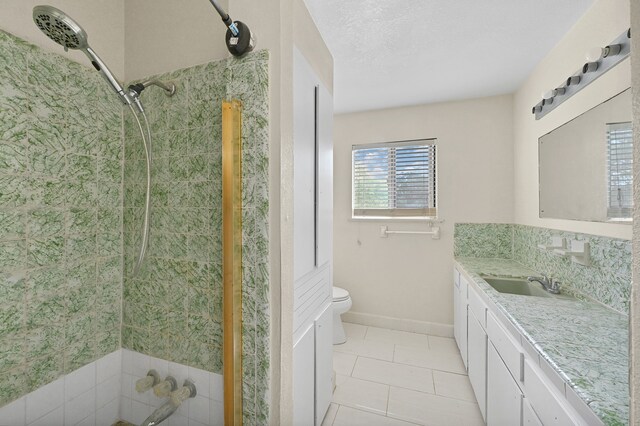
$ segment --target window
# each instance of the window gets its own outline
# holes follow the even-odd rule
[[[353,145],[352,150],[352,180],[353,184],[352,193],[353,217],[436,217],[436,150],[435,139],[364,145]]]
[[[622,219],[631,218],[632,214],[633,202],[632,184],[633,176],[633,134],[631,122],[625,122],[623,123],[611,123],[607,124],[607,165],[608,187],[608,204],[607,215],[609,219]]]

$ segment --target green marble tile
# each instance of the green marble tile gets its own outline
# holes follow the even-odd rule
[[[27,145],[14,143],[0,143],[0,169],[3,173],[10,174],[21,174],[27,172],[28,156]]]
[[[209,307],[210,295],[208,290],[197,287],[189,287],[188,292],[188,309],[189,315],[207,316],[209,312]]]
[[[25,232],[25,216],[22,212],[8,211],[0,211],[0,241],[19,239],[24,238]]]
[[[65,330],[64,323],[51,323],[39,327],[28,329],[26,336],[26,353],[27,359],[39,358],[48,354],[57,353],[61,353],[65,346]]]
[[[119,327],[114,329],[110,332],[101,332],[97,334],[96,339],[96,353],[95,357],[100,358],[120,348],[120,331]]]
[[[28,369],[24,365],[16,368],[10,371],[0,374],[0,405],[3,405],[11,401],[20,397],[28,392],[26,369]]]
[[[67,316],[66,299],[65,295],[53,295],[42,299],[34,298],[29,298],[27,302],[26,311],[27,315],[26,322],[29,329],[37,328],[50,325],[51,324],[63,324]]]
[[[23,268],[26,264],[26,242],[23,240],[15,240],[13,241],[7,241],[0,244],[0,270],[5,270]]]
[[[27,258],[29,266],[36,267],[54,264],[62,261],[65,253],[65,238],[60,236],[61,237],[35,237],[27,242]]]
[[[0,352],[0,375],[7,371],[22,365],[26,362],[25,339],[24,335],[20,334],[13,334],[1,339],[0,340],[0,348],[3,348]]]
[[[59,209],[55,210],[51,209],[38,209],[30,212],[28,216],[28,223],[29,235],[32,236],[45,237],[56,236],[64,233],[65,217],[64,211]]]
[[[29,179],[21,176],[4,176],[0,175],[0,208],[11,208],[20,207],[26,204],[29,185]]]
[[[64,372],[67,374],[95,360],[96,356],[95,342],[92,339],[88,341],[76,342],[71,345],[66,347],[64,351]]]
[[[96,317],[94,313],[85,314],[81,312],[68,318],[66,322],[65,333],[65,346],[70,346],[77,342],[89,341],[93,340],[92,337],[96,332]]]
[[[28,298],[43,299],[56,295],[63,294],[65,290],[66,278],[65,272],[56,265],[53,266],[30,270],[27,283]]]
[[[67,233],[73,235],[79,235],[88,234],[94,232],[97,225],[97,210],[93,207],[81,208],[77,208],[73,207],[68,209],[66,225]]]
[[[88,309],[92,309],[96,302],[97,294],[95,283],[88,283],[84,286],[68,290],[67,295],[68,299],[66,305],[66,312],[69,317],[87,312]]]
[[[95,207],[98,200],[97,187],[96,183],[92,181],[70,181],[66,183],[66,202],[69,207],[82,207],[86,208]]]
[[[57,353],[53,352],[44,357],[32,359],[30,361],[27,365],[27,369],[26,373],[27,377],[27,390],[31,392],[57,379],[63,374],[64,368],[64,358],[62,352]]]

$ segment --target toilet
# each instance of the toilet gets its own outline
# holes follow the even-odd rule
[[[345,343],[347,339],[341,319],[341,314],[345,313],[352,307],[352,301],[348,291],[342,288],[333,286],[333,300],[332,304],[333,314],[333,344],[336,345]]]

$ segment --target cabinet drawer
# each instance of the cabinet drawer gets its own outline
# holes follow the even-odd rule
[[[493,313],[487,312],[487,334],[502,359],[515,380],[521,383],[524,378],[523,363],[524,365],[524,354],[520,345],[515,340],[498,322]]]
[[[486,313],[487,309],[486,305],[475,290],[470,286],[468,288],[468,303],[471,310],[482,327],[486,329]]]
[[[546,426],[559,425],[557,426],[576,425],[584,424],[579,417],[568,404],[563,395],[560,395],[553,385],[544,382],[547,381],[537,367],[527,360],[524,364],[524,374],[525,394],[539,420]]]

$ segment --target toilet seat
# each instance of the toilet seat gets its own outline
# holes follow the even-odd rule
[[[342,288],[333,286],[333,302],[337,302],[346,300],[350,298],[349,292]]]

